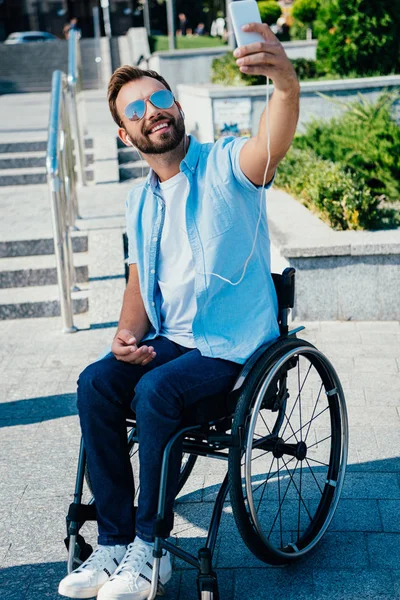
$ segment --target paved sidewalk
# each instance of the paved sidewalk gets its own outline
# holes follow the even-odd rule
[[[122,235],[124,224],[124,198],[130,184],[104,183],[81,191],[82,227],[89,231],[89,312],[74,319],[80,331],[72,335],[62,335],[60,318],[0,321],[0,596],[1,600],[58,600],[57,587],[66,570],[65,516],[73,495],[80,436],[75,394],[77,376],[84,366],[97,358],[110,343],[115,330],[124,289]],[[312,556],[293,567],[275,568],[260,562],[250,554],[237,533],[229,507],[224,511],[217,546],[216,564],[222,600],[323,600],[400,599],[400,443],[400,326],[398,322],[372,323],[305,323],[307,329],[301,335],[327,354],[337,369],[343,383],[348,405],[350,428],[349,466],[341,501],[329,531]],[[200,458],[177,503],[175,534],[185,548],[194,550],[203,544],[218,484],[222,481],[225,464]],[[34,231],[38,236],[47,235],[51,225],[46,207],[48,200],[45,185],[7,190],[0,194],[1,215],[0,232],[4,239],[14,239],[18,231]],[[197,600],[195,572],[177,559],[174,576],[168,586],[166,600]],[[113,134],[109,125],[101,132],[103,101],[94,95],[89,102],[92,118],[95,142]],[[43,114],[35,109],[33,128],[45,128]],[[95,526],[84,525],[84,534],[88,541],[95,541]],[[16,110],[27,102],[20,97]],[[0,98],[0,110],[6,100]],[[45,94],[38,99],[46,103]]]
[[[274,598],[284,600],[306,598],[310,600],[379,598],[387,600],[400,597],[399,579],[400,485],[399,433],[400,417],[400,328],[398,323],[309,323],[304,336],[312,341],[330,357],[339,371],[347,397],[350,421],[350,447],[349,466],[341,502],[329,531],[313,556],[294,567],[282,569],[266,566],[251,555],[238,536],[229,510],[224,512],[218,543],[217,565],[222,599],[229,600]],[[109,344],[114,330],[106,325],[118,319],[116,302],[103,328],[85,329],[73,335],[62,335],[59,318],[0,322],[1,351],[0,458],[1,481],[0,538],[0,587],[2,600],[55,600],[58,580],[65,574],[64,517],[72,497],[79,442],[79,428],[75,400],[75,382],[80,370]],[[193,549],[201,545],[211,513],[216,486],[222,479],[223,468],[218,461],[211,469],[209,460],[199,460],[177,506],[176,533],[184,547]],[[177,569],[168,590],[167,599],[196,600],[195,572],[177,560]],[[85,527],[87,538],[94,541],[95,531],[93,525]]]

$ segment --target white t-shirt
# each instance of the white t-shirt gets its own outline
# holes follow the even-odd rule
[[[195,274],[192,253],[188,239],[186,225],[186,202],[189,190],[189,183],[186,176],[181,172],[164,182],[159,182],[159,187],[165,203],[165,214],[160,246],[158,272],[158,282],[162,296],[161,311],[161,327],[160,334],[183,346],[192,348],[196,347],[192,332],[192,322],[197,309],[194,286]]]

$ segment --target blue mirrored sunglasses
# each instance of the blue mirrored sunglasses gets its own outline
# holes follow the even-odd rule
[[[131,121],[136,121],[142,119],[146,113],[147,105],[147,100],[149,100],[156,108],[165,109],[171,108],[174,102],[174,97],[171,91],[167,90],[159,90],[150,95],[148,99],[144,100],[142,99],[136,100],[130,103],[125,107],[124,112],[125,116]]]

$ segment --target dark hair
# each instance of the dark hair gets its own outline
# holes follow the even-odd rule
[[[135,81],[144,77],[151,77],[161,82],[168,90],[172,91],[169,85],[164,78],[155,71],[151,70],[145,70],[128,65],[124,65],[115,70],[109,82],[108,89],[108,101],[111,114],[114,120],[118,126],[122,126],[122,123],[116,107],[116,103],[117,97],[122,87],[126,84],[132,81]]]

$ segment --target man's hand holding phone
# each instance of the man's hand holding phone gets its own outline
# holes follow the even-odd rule
[[[151,362],[155,358],[156,354],[154,347],[145,345],[138,347],[134,336],[132,332],[126,329],[123,329],[118,332],[113,341],[111,350],[117,360],[131,364],[134,364],[144,366]]]

